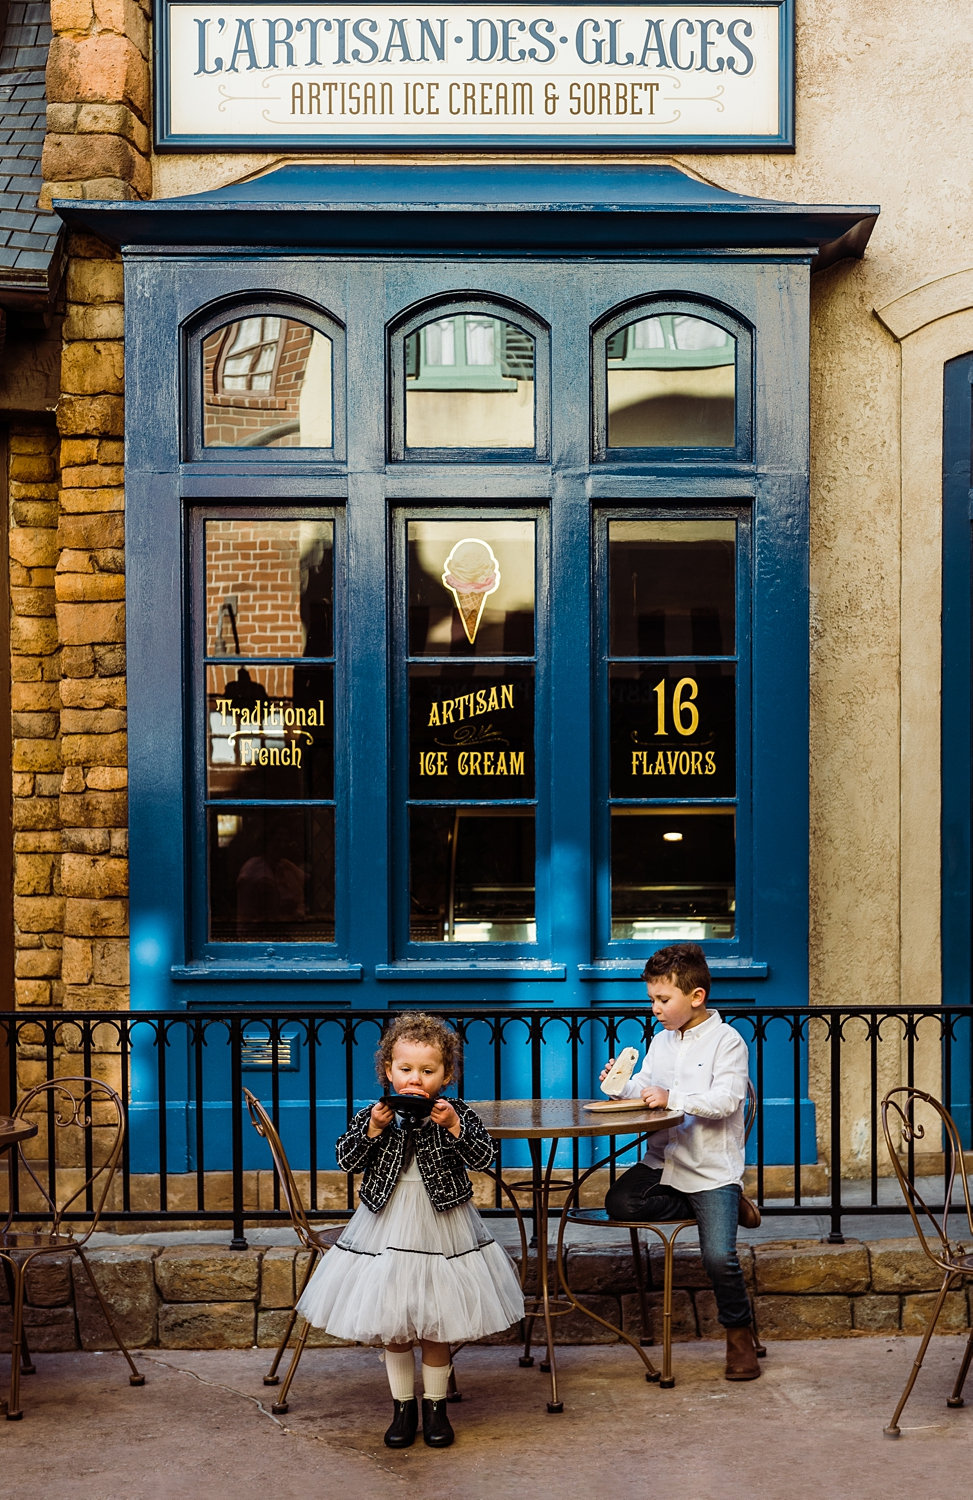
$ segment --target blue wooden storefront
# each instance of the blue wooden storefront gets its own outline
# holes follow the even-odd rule
[[[60,203],[65,220],[123,247],[126,307],[126,503],[133,1009],[547,1007],[637,1006],[646,952],[678,936],[701,936],[714,974],[714,998],[787,1006],[808,1000],[808,333],[811,272],[863,252],[877,209],[784,204],[723,192],[668,166],[571,166],[291,166],[194,197],[143,203]],[[436,621],[449,593],[432,600],[429,634],[416,644],[422,587],[410,583],[424,549],[472,537],[529,596],[530,627],[475,641]],[[301,581],[328,568],[327,626],[302,612],[303,646],[241,645],[242,595],[272,575],[238,561],[266,526],[301,546]],[[450,388],[441,350],[470,329],[483,333],[469,390],[530,389],[521,428],[475,444],[418,424],[415,391]],[[453,765],[423,736],[444,702],[474,709],[476,684],[515,712],[511,760],[463,763],[504,769],[495,787],[446,779],[436,797],[417,772]],[[623,379],[654,389],[677,367],[689,391],[703,366],[723,414],[690,439],[632,438],[611,407]],[[329,410],[268,426],[255,444],[215,424],[274,405],[261,361],[282,380],[281,328],[303,330],[306,346],[327,353]],[[678,615],[680,593],[701,597],[685,645],[659,647],[646,603],[635,639],[614,625],[630,580]],[[765,1076],[767,1160],[793,1160],[794,1078],[788,1047]],[[302,683],[313,772],[246,782],[258,759],[295,743],[283,716]],[[290,870],[290,917],[239,911],[243,873]],[[731,560],[719,586],[724,633],[713,635],[698,561]],[[306,1053],[296,1046],[280,1092],[296,1109],[307,1095]],[[661,829],[686,850],[668,878],[648,847]],[[172,1107],[171,1169],[192,1163],[191,1138]],[[226,1113],[226,1076],[202,1082],[217,1130]],[[461,864],[490,856],[493,885],[464,888]],[[530,1092],[529,1067],[512,1053],[504,1086],[512,1096]],[[805,1075],[800,1084],[803,1159],[816,1150]],[[214,559],[221,545],[236,547],[228,587],[218,592]],[[194,1094],[184,1058],[170,1057],[169,1088]],[[259,830],[260,854],[226,863],[246,830]],[[243,738],[261,671],[265,721]],[[419,867],[450,849],[442,889]],[[676,324],[717,354],[676,348]],[[334,1097],[324,1056],[315,1082],[320,1099]],[[545,1087],[568,1089],[552,1058]],[[478,1057],[469,1057],[467,1092],[476,1093]],[[477,741],[452,733],[450,753]],[[287,833],[290,853],[266,852]],[[677,559],[667,583],[659,558]]]

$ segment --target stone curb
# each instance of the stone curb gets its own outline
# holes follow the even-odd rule
[[[263,1246],[239,1252],[201,1241],[197,1244],[100,1246],[87,1253],[92,1269],[130,1347],[199,1348],[273,1347],[284,1331],[287,1313],[306,1269],[306,1253],[293,1245]],[[791,1339],[921,1333],[939,1285],[938,1272],[911,1238],[833,1245],[821,1242],[785,1241],[740,1245],[741,1264],[754,1297],[761,1332],[772,1338]],[[31,1348],[41,1351],[111,1348],[113,1343],[77,1257],[55,1255],[40,1262],[29,1278],[25,1321]],[[583,1303],[634,1335],[644,1334],[629,1247],[588,1243],[568,1249],[568,1278]],[[679,1340],[719,1336],[713,1297],[694,1247],[685,1246],[676,1253],[673,1334]],[[612,1342],[609,1331],[575,1313],[556,1319],[556,1341],[566,1344]],[[966,1289],[950,1292],[937,1331],[954,1334],[970,1327],[970,1302]],[[651,1249],[648,1257],[650,1337],[658,1339],[661,1327],[661,1255]],[[10,1350],[10,1307],[0,1279],[0,1348]],[[337,1342],[316,1333],[310,1343],[320,1346]],[[489,1342],[516,1342],[516,1329]]]

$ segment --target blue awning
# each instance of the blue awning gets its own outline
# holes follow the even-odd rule
[[[54,207],[71,227],[85,228],[120,246],[192,249],[235,247],[326,253],[420,253],[557,255],[681,252],[779,253],[810,256],[814,270],[863,253],[879,211],[878,207],[803,205],[758,198],[719,189],[669,165],[466,164],[364,165],[289,164],[250,179],[189,196],[143,202],[55,201]]]

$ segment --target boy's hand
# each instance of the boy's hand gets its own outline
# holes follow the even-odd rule
[[[431,1119],[437,1124],[443,1127],[455,1138],[459,1137],[461,1130],[461,1122],[456,1111],[448,1100],[441,1098],[435,1102],[431,1112]]]
[[[368,1129],[367,1133],[369,1138],[377,1138],[392,1122],[394,1118],[394,1111],[380,1099],[371,1109]]]
[[[667,1109],[669,1095],[666,1089],[653,1085],[642,1091],[641,1097],[643,1101],[649,1108],[658,1109]]]
[[[599,1081],[603,1081],[614,1066],[615,1062],[615,1058],[611,1057],[606,1065],[602,1070],[599,1076]]]

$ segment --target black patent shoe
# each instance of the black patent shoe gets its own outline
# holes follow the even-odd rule
[[[449,1420],[447,1410],[447,1403],[445,1399],[430,1399],[423,1397],[422,1405],[423,1438],[426,1446],[444,1448],[450,1446],[454,1440],[454,1433]]]
[[[414,1397],[407,1400],[393,1400],[393,1420],[384,1435],[384,1444],[390,1448],[406,1448],[414,1443],[418,1426],[418,1400]]]

